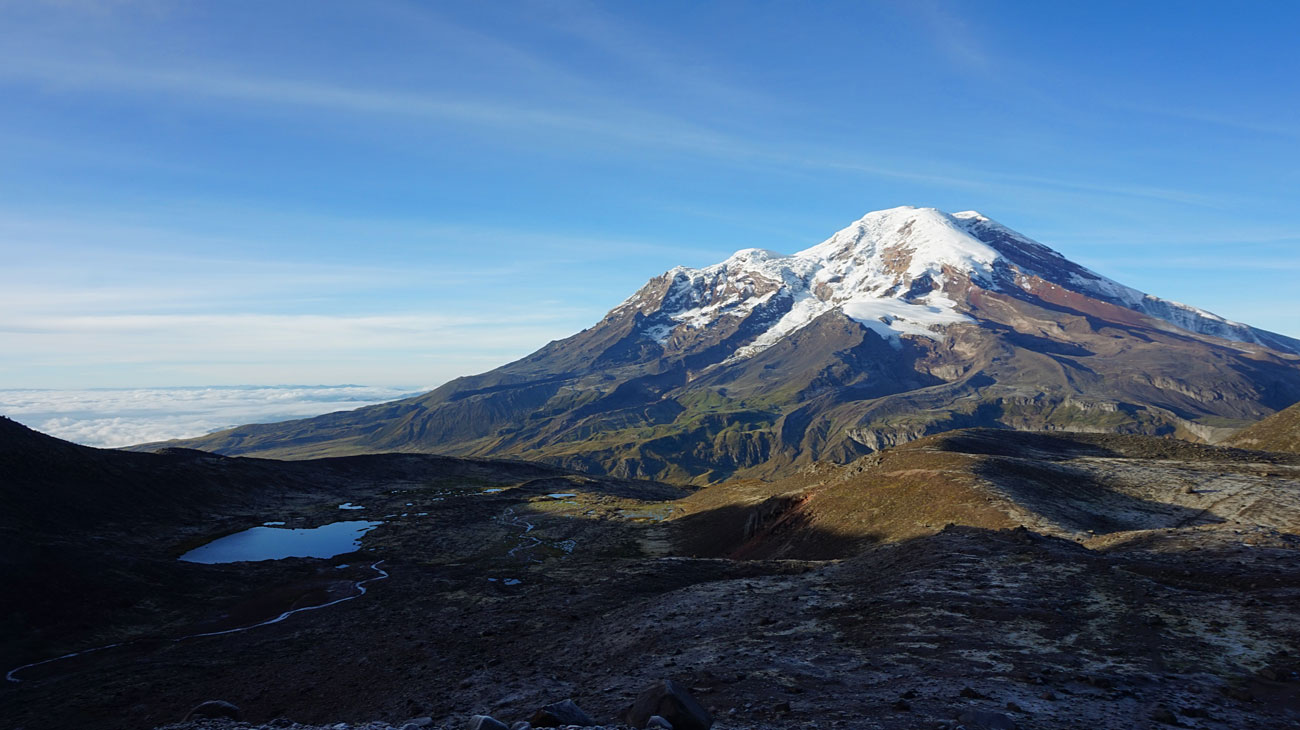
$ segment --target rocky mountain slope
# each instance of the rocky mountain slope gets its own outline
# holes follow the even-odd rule
[[[1296,453],[1300,453],[1300,404],[1296,404],[1240,431],[1229,437],[1225,443],[1243,448]]]
[[[818,459],[845,462],[879,449],[940,431],[970,426],[1156,434],[1212,441],[1300,400],[1300,342],[1139,292],[1098,275],[975,212],[948,214],[933,209],[900,208],[870,213],[824,242],[789,257],[750,248],[706,269],[677,268],[653,279],[594,326],[489,373],[456,379],[425,396],[292,422],[240,427],[184,443],[207,451],[295,458],[394,450],[527,458],[603,473],[709,484],[733,476],[779,476]]]
[[[971,428],[927,437],[839,466],[820,463],[782,480],[736,482],[704,489],[682,500],[684,515],[673,521],[681,542],[694,554],[722,557],[822,559],[850,553],[863,545],[907,540],[929,535],[948,523],[990,529],[1025,527],[1039,533],[1100,547],[1170,530],[1217,530],[1243,524],[1300,537],[1300,457],[1195,444],[1179,440],[1135,435],[1012,432]]]

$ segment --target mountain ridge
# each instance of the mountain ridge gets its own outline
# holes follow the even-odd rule
[[[985,289],[996,291],[1033,287],[1035,278],[1159,319],[1182,329],[1300,355],[1300,341],[1238,323],[1182,303],[1164,300],[1123,285],[1072,262],[1048,248],[972,210],[948,215],[936,209],[904,207],[872,212],[818,244],[787,257],[761,249],[742,249],[721,263],[699,269],[677,267],[656,278],[609,313],[618,317],[628,306],[647,316],[646,333],[662,345],[676,328],[701,329],[723,317],[748,314],[781,292],[781,281],[791,288],[796,298],[789,312],[735,356],[749,356],[836,306],[884,338],[904,334],[934,336],[925,325],[969,322],[942,293],[947,277],[963,275]],[[899,326],[896,321],[879,322],[893,318],[916,319],[920,326]],[[909,310],[902,304],[929,305],[920,310]],[[937,307],[925,301],[938,295]]]
[[[848,461],[878,449],[941,431],[970,427],[1141,433],[1213,441],[1300,400],[1300,342],[1139,292],[1070,262],[1054,251],[975,212],[947,215],[934,209],[897,208],[871,213],[824,241],[790,257],[748,248],[709,268],[674,268],[650,281],[591,327],[487,373],[459,378],[419,397],[281,424],[244,426],[178,444],[225,453],[293,458],[386,451],[426,451],[458,456],[517,457],[618,476],[710,484],[733,476],[773,477],[817,460]]]

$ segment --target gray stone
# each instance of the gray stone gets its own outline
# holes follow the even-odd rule
[[[474,715],[470,719],[467,725],[467,730],[510,730],[508,726],[492,717],[485,715]]]
[[[599,724],[583,711],[569,698],[560,702],[549,704],[536,711],[530,719],[531,724],[535,727],[558,727],[568,725],[577,725],[583,727],[595,726]]]
[[[193,708],[185,718],[186,721],[210,718],[229,719],[238,721],[242,719],[242,713],[239,707],[231,703],[220,700],[211,700],[202,703]]]
[[[413,726],[417,728],[423,728],[432,727],[434,723],[432,718],[428,716],[422,716],[408,719],[405,724],[407,726]]]
[[[525,721],[517,721],[510,726],[510,730],[532,730],[531,724]]]
[[[712,717],[690,694],[685,687],[671,680],[661,680],[651,685],[642,691],[625,714],[626,722],[636,728],[648,728],[651,716],[658,716],[668,721],[675,730],[709,730],[713,721]]]
[[[672,724],[664,718],[658,715],[652,715],[647,722],[645,728],[649,729],[668,730],[674,730]]]

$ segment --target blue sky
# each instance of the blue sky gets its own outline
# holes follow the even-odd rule
[[[905,204],[982,212],[1127,285],[1292,336],[1300,336],[1300,43],[1300,5],[1288,3],[1047,3],[999,2],[708,3],[102,2],[0,3],[0,386],[69,388],[211,384],[332,383],[427,386],[501,364],[590,325],[649,278],[675,265],[706,265],[748,246],[792,252],[818,242],[868,211]]]

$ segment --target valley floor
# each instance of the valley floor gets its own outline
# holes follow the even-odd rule
[[[550,702],[571,697],[596,719],[612,724],[641,688],[662,677],[681,681],[715,715],[717,728],[896,728],[1017,725],[1023,728],[1266,728],[1300,726],[1300,538],[1280,507],[1257,523],[1184,516],[1180,525],[1109,531],[950,525],[886,540],[864,522],[856,541],[839,534],[823,513],[764,525],[758,487],[690,496],[670,487],[561,474],[521,477],[423,478],[326,485],[323,492],[232,504],[221,521],[153,532],[104,564],[135,577],[121,607],[103,606],[27,641],[6,641],[2,655],[12,666],[93,645],[134,638],[127,646],[31,668],[0,689],[4,726],[18,728],[149,728],[180,720],[197,703],[218,698],[238,704],[253,723],[392,723],[426,715],[452,728],[479,712],[512,723]],[[394,515],[364,539],[362,552],[337,559],[207,566],[176,563],[178,551],[221,533],[271,519],[320,524],[345,500],[365,505],[365,517]],[[176,636],[251,624],[286,609],[345,594],[377,559],[390,575],[360,598],[248,631],[174,642]],[[682,532],[724,514],[750,525],[738,537],[756,559],[701,552]],[[1257,461],[1225,456],[1223,470],[1261,470]],[[1297,490],[1287,477],[1269,499],[1290,504]],[[852,545],[839,555],[806,559],[829,545]],[[766,557],[757,540],[786,546]],[[823,531],[822,539],[792,539],[806,531]],[[1100,458],[1093,452],[1045,459]],[[790,504],[819,505],[806,495]]]

